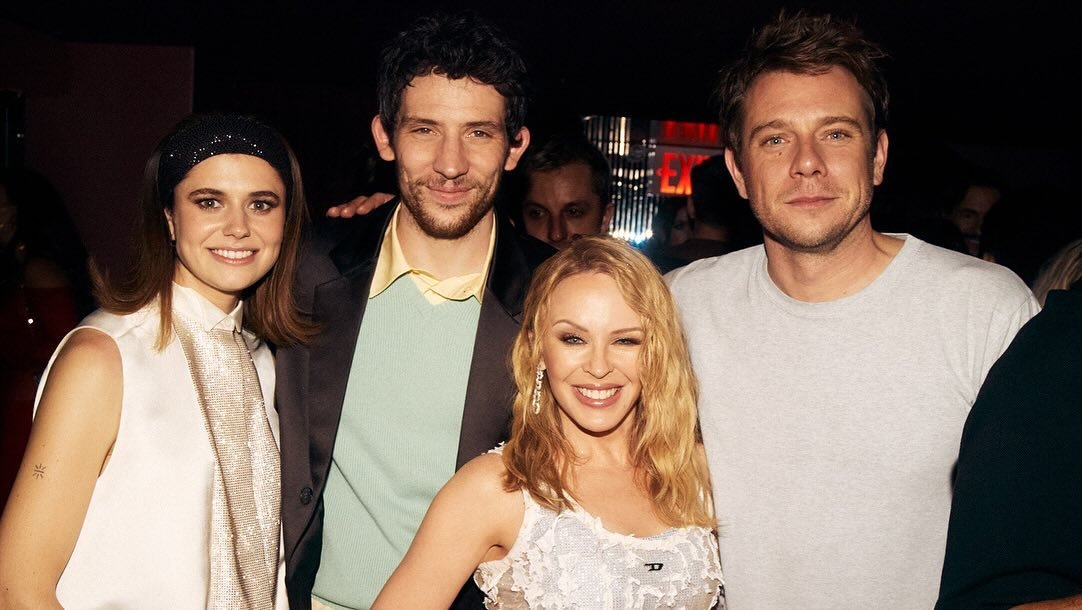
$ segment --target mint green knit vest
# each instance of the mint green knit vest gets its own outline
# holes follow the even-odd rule
[[[324,498],[325,509],[322,556],[313,594],[333,607],[367,608],[404,555],[433,497],[455,471],[464,402],[480,309],[477,299],[429,304],[408,276],[403,276],[367,304],[353,359]]]

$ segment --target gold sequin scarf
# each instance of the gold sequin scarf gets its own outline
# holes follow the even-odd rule
[[[215,471],[212,504],[210,554],[210,589],[207,608],[270,608],[274,607],[279,551],[280,521],[280,476],[279,453],[265,411],[264,401],[255,368],[243,336],[237,331],[216,328],[209,331],[174,311],[173,327],[185,354],[215,458]]]

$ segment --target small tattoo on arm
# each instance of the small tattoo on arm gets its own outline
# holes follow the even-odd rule
[[[45,466],[39,464],[35,464],[33,471],[33,477],[39,479],[44,478],[45,470]]]

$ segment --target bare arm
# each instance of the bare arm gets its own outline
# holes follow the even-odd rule
[[[333,218],[350,218],[356,215],[366,215],[381,206],[394,199],[394,195],[378,192],[368,195],[361,195],[346,203],[331,207],[326,210],[326,216]]]
[[[502,488],[503,466],[499,455],[485,454],[469,462],[444,486],[433,501],[406,555],[383,588],[371,610],[399,609],[447,608],[475,569],[481,562],[503,557],[514,541],[522,522],[524,507],[519,492],[507,492]]]
[[[120,355],[114,340],[99,331],[86,329],[75,332],[62,349],[49,374],[35,418],[25,454],[0,524],[0,608],[60,608],[55,592],[56,585],[78,538],[95,484],[117,435],[122,397],[122,379]]]

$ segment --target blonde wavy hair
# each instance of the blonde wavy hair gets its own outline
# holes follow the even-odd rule
[[[1034,281],[1032,288],[1032,293],[1043,308],[1048,294],[1052,290],[1069,289],[1075,281],[1082,279],[1082,239],[1076,239],[1065,246],[1056,254],[1043,264],[1037,277]]]
[[[547,382],[542,384],[541,412],[534,415],[531,402],[541,351],[542,324],[547,316],[548,302],[555,288],[565,279],[582,273],[600,273],[613,278],[627,304],[641,317],[645,336],[640,358],[641,394],[632,416],[630,456],[642,489],[650,495],[656,515],[667,525],[717,527],[711,507],[709,476],[697,446],[701,438],[697,414],[697,389],[684,336],[672,296],[654,264],[624,242],[608,237],[583,237],[546,261],[536,270],[525,301],[522,326],[512,348],[511,361],[517,392],[514,402],[510,438],[503,450],[503,462],[507,471],[505,486],[508,491],[525,488],[538,503],[556,511],[569,508],[576,495],[569,487],[570,473],[576,459],[573,449],[563,433],[560,416]]]

